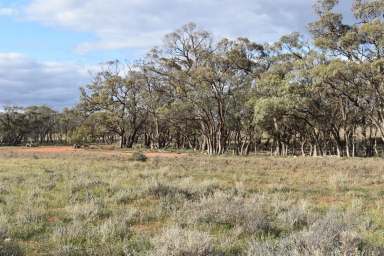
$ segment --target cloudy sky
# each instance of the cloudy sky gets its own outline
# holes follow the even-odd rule
[[[131,61],[141,57],[150,47],[161,44],[162,36],[191,21],[212,32],[215,36],[235,38],[243,35],[258,42],[272,42],[287,33],[295,31],[306,33],[306,25],[314,19],[313,0],[0,0],[0,107],[6,105],[18,105],[45,104],[58,109],[75,104],[78,100],[79,88],[90,80],[90,75],[97,65],[108,60],[119,59]],[[349,13],[352,0],[342,0],[338,10],[344,13]]]

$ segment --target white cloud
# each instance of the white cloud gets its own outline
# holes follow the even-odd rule
[[[0,53],[0,106],[9,105],[18,105],[25,106],[35,104],[45,104],[59,109],[67,106],[71,106],[77,102],[79,98],[79,87],[90,81],[90,77],[87,68],[80,65],[68,63],[48,62],[42,62],[31,59],[19,53]]]
[[[218,36],[238,37],[245,36],[259,42],[272,41],[284,34],[294,31],[305,31],[307,23],[312,20],[312,10],[313,0],[31,0],[26,6],[17,8],[0,6],[0,15],[23,17],[51,26],[96,34],[97,40],[79,44],[75,50],[84,52],[101,49],[105,50],[127,48],[147,48],[160,44],[164,35],[191,21],[195,22]],[[77,101],[79,93],[78,88],[89,81],[88,68],[83,66],[70,63],[65,63],[37,61],[16,53],[0,53],[0,106],[12,104],[20,105],[41,104],[48,104],[59,108],[72,105]],[[339,8],[342,12],[349,12],[352,0],[341,0],[342,4]]]
[[[0,7],[0,16],[14,16],[18,14],[18,11],[15,9],[7,7]]]
[[[201,0],[78,0],[33,0],[26,8],[27,17],[48,25],[64,27],[74,30],[95,33],[98,41],[85,42],[78,46],[78,50],[82,52],[97,49],[113,49],[134,47],[145,48],[159,44],[164,34],[170,32],[191,21],[196,22],[219,36],[227,36],[231,37],[246,36],[254,40],[262,42],[275,40],[284,34],[294,31],[305,31],[306,25],[312,18],[313,0]]]

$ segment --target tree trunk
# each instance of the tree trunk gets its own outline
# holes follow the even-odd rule
[[[317,157],[318,155],[317,149],[317,145],[315,143],[313,146],[313,157]]]
[[[304,158],[306,156],[305,149],[304,150],[305,145],[305,141],[304,141],[302,142],[301,143],[301,154]]]

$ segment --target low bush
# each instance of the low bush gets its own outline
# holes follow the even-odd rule
[[[17,243],[10,241],[4,241],[0,240],[0,255],[3,256],[23,256],[24,254],[23,250],[21,248]]]
[[[267,209],[264,199],[261,197],[255,197],[248,199],[241,197],[228,194],[221,192],[217,192],[213,196],[203,197],[200,201],[192,203],[186,203],[184,207],[180,212],[176,214],[177,221],[181,224],[187,224],[204,223],[222,225],[232,228],[239,228],[244,232],[251,234],[266,234],[274,231],[273,230],[271,216],[272,212]]]
[[[134,161],[145,162],[147,160],[147,156],[144,154],[140,152],[134,152],[131,157],[132,160]]]
[[[158,236],[153,240],[154,247],[151,255],[156,256],[188,256],[186,255],[195,256],[204,256],[213,255],[213,251],[214,251],[212,238],[206,233],[193,230],[186,230],[179,227],[172,227],[166,229]]]
[[[261,241],[255,240],[250,243],[247,253],[248,256],[259,255],[275,256],[286,255],[302,255],[304,256],[317,255],[344,256],[342,255],[358,256],[363,255],[376,256],[383,255],[384,248],[372,247],[366,244],[359,234],[357,233],[359,220],[358,218],[350,218],[349,214],[344,214],[332,211],[326,215],[319,219],[306,229],[302,231],[294,233],[286,237],[276,241]]]
[[[0,211],[0,255],[3,256],[20,256],[24,255],[24,253],[20,246],[15,242],[10,239],[8,232],[7,224],[7,220],[5,219],[5,215],[2,215]]]
[[[92,202],[81,204],[77,204],[70,206],[69,205],[66,209],[71,215],[73,219],[91,222],[95,221],[109,217],[110,213],[110,212],[105,206],[103,202],[91,201]]]

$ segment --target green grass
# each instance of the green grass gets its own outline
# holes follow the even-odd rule
[[[53,155],[3,154],[0,158],[0,256],[12,252],[27,255],[260,255],[293,255],[292,247],[296,249],[303,255],[305,250],[321,255],[353,253],[347,255],[381,255],[384,242],[384,160],[376,159],[291,158],[249,157],[210,157],[198,155],[175,159],[149,159],[145,162],[136,161],[132,158],[96,152],[85,152],[76,154]],[[334,235],[331,241],[326,236]]]

